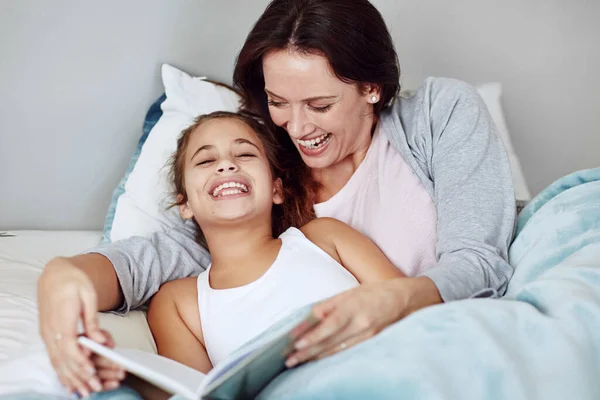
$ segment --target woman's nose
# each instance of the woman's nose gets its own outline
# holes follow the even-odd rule
[[[290,136],[295,139],[299,139],[310,133],[310,124],[306,119],[302,112],[296,112],[292,114],[292,115],[288,124],[287,130]]]

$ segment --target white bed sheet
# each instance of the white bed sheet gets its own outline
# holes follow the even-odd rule
[[[14,237],[0,237],[0,371],[4,370],[0,377],[0,394],[26,389],[44,391],[40,381],[42,372],[48,373],[49,364],[43,350],[43,344],[38,331],[36,292],[37,281],[46,263],[54,257],[60,255],[67,256],[74,255],[97,245],[101,238],[101,232],[91,231],[13,231]],[[118,346],[156,352],[156,348],[146,321],[145,313],[138,311],[132,311],[125,317],[102,313],[99,318],[101,327],[111,332]]]

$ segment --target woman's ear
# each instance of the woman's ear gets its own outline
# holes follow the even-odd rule
[[[379,85],[371,84],[365,84],[363,87],[363,92],[367,98],[367,102],[373,104],[375,104],[380,101],[381,97],[381,88]]]
[[[284,200],[283,189],[283,184],[281,179],[280,178],[276,178],[273,185],[273,203],[278,205],[282,204]]]
[[[193,212],[187,201],[182,204],[179,205],[179,209],[180,215],[182,219],[187,220],[193,218]],[[177,194],[177,202],[179,203],[183,201],[183,195],[179,194],[178,196]]]

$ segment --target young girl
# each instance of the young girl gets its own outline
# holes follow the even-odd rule
[[[171,163],[171,170],[181,217],[194,220],[198,226],[198,240],[209,249],[213,261],[208,269],[197,277],[177,280],[164,284],[152,300],[148,312],[148,321],[158,349],[158,353],[206,373],[235,350],[296,309],[332,296],[360,284],[384,280],[403,275],[368,238],[343,223],[329,218],[314,219],[309,178],[297,154],[282,154],[274,148],[271,130],[251,117],[240,114],[218,112],[200,117],[181,136]]]

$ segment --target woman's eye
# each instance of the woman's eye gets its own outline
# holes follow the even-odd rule
[[[277,102],[272,100],[268,100],[268,104],[269,106],[278,107],[282,107],[284,103],[282,102]]]
[[[309,108],[313,111],[321,113],[327,112],[331,107],[333,105],[328,105],[320,107],[312,106],[309,105]]]

